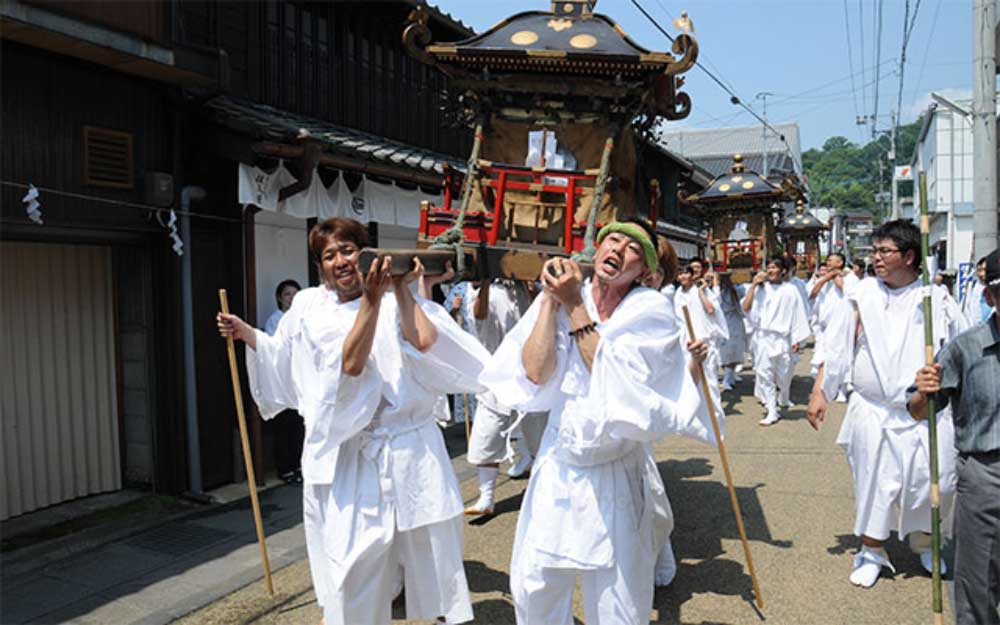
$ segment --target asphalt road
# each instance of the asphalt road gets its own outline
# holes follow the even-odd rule
[[[776,425],[766,428],[756,425],[763,411],[752,395],[752,379],[746,372],[735,392],[723,395],[728,418],[727,449],[765,606],[759,613],[752,602],[751,585],[717,450],[698,442],[674,437],[655,446],[655,453],[677,520],[672,539],[680,567],[672,587],[657,589],[651,623],[698,625],[767,623],[785,625],[913,625],[931,622],[931,583],[915,555],[895,539],[887,547],[898,573],[881,579],[872,590],[855,589],[847,580],[858,541],[851,533],[854,513],[851,478],[845,455],[834,443],[846,405],[833,403],[825,427],[818,433],[809,428],[804,407],[811,381],[804,357],[792,388],[794,405]],[[465,537],[466,569],[477,623],[500,625],[515,623],[507,573],[517,513],[526,482],[500,478],[496,516],[469,521]],[[319,623],[322,615],[314,600],[307,563],[302,561],[277,572],[274,579],[279,595],[269,600],[260,584],[253,584],[183,619],[180,623],[206,625],[229,623],[290,624]],[[463,494],[470,503],[476,497],[474,479],[463,482]],[[397,623],[406,623],[400,602],[396,607]],[[583,621],[577,591],[576,616]],[[952,619],[946,598],[946,623]]]

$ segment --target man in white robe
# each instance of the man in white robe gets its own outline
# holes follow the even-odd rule
[[[698,392],[686,368],[680,325],[660,293],[637,285],[658,264],[651,229],[634,222],[611,223],[599,233],[593,280],[584,281],[577,263],[566,259],[550,259],[542,273],[543,292],[515,328],[508,335],[479,380],[517,409],[552,411],[519,516],[511,565],[511,588],[518,624],[568,625],[573,623],[572,599],[576,578],[581,581],[587,625],[646,625],[652,608],[654,561],[673,524],[669,503],[647,443],[674,431],[713,441],[707,414],[700,414]]]
[[[511,477],[518,477],[527,472],[533,460],[533,455],[525,439],[526,435],[537,441],[544,426],[544,415],[533,413],[520,416],[491,392],[487,391],[476,395],[476,406],[467,455],[468,462],[478,467],[479,499],[464,511],[466,515],[488,515],[494,512],[494,493],[500,462],[507,461],[513,463],[508,472]],[[466,324],[490,353],[494,353],[509,330],[513,328],[527,307],[528,299],[525,293],[519,293],[517,288],[497,282],[475,288],[470,288],[467,295],[472,304],[465,312]],[[519,458],[514,463],[515,452]]]
[[[774,425],[781,417],[778,405],[778,387],[788,383],[793,354],[798,352],[801,344],[810,334],[805,307],[801,296],[795,286],[785,280],[786,260],[781,256],[775,256],[768,262],[766,271],[756,274],[743,300],[743,309],[753,321],[755,329],[755,345],[754,364],[757,387],[767,412],[758,423],[763,426]]]
[[[898,220],[883,224],[873,232],[875,279],[863,280],[847,295],[852,311],[839,326],[828,325],[824,333],[823,360],[813,388],[807,416],[816,430],[823,423],[827,401],[835,397],[847,375],[853,378],[853,390],[837,441],[846,452],[854,480],[856,513],[854,533],[862,539],[862,548],[856,556],[850,582],[865,589],[875,583],[883,567],[894,570],[882,545],[894,529],[901,539],[909,535],[911,548],[920,554],[922,564],[930,571],[930,547],[926,533],[930,531],[929,462],[926,421],[915,421],[906,410],[906,390],[925,361],[923,290],[918,274],[920,263],[920,232],[910,221]],[[953,428],[948,411],[937,414],[942,518],[947,518],[952,503],[955,487]],[[931,288],[934,351],[966,327],[956,306],[948,306],[941,289]]]
[[[812,303],[809,297],[809,291],[805,283],[795,272],[798,260],[793,256],[786,256],[786,265],[788,269],[786,273],[786,280],[795,287],[803,303],[807,316],[807,323],[810,327],[810,334],[812,331]],[[785,377],[779,385],[779,406],[783,408],[791,407],[790,391],[796,367],[801,357],[801,350],[797,350],[790,353],[790,364],[785,373]]]
[[[489,355],[473,337],[460,330],[442,307],[412,294],[409,284],[422,272],[419,264],[404,278],[389,278],[389,258],[375,263],[363,278],[356,263],[367,238],[364,226],[353,220],[336,218],[317,224],[310,233],[310,247],[322,270],[324,285],[300,291],[272,337],[254,330],[234,315],[219,315],[220,332],[246,342],[249,388],[265,419],[288,407],[300,411],[307,429],[302,461],[304,526],[313,582],[326,625],[388,625],[402,567],[408,618],[460,623],[473,619],[462,559],[463,531],[461,494],[441,433],[434,421],[434,406],[440,394],[482,390],[475,380]]]
[[[698,269],[694,263],[690,263],[678,272],[677,279],[679,285],[674,292],[673,299],[675,316],[681,323],[685,341],[690,340],[682,309],[687,306],[695,333],[698,338],[706,341],[708,350],[705,366],[710,383],[714,385],[718,377],[721,365],[719,348],[720,342],[729,338],[728,328],[719,299],[713,292],[711,286],[704,279],[696,280]]]
[[[846,270],[844,256],[838,252],[833,252],[827,256],[826,265],[827,271],[817,279],[810,292],[810,297],[813,303],[813,328],[815,339],[814,353],[811,363],[815,374],[824,360],[824,338],[827,328],[832,327],[833,336],[838,336],[844,326],[852,316],[852,309],[848,301],[849,294],[860,282],[853,272]],[[837,401],[844,401],[843,388],[837,397]]]

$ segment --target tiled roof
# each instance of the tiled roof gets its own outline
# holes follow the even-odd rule
[[[690,162],[707,171],[713,176],[718,176],[728,171],[732,162],[732,154],[724,156],[684,156]],[[789,173],[795,171],[794,163],[787,153],[772,153],[768,155],[769,177],[776,172],[782,172]],[[759,172],[763,172],[763,154],[743,154],[746,168]]]
[[[778,226],[778,230],[791,233],[797,231],[804,232],[828,229],[827,225],[822,222],[814,215],[809,211],[804,209],[800,212],[796,209],[786,213],[782,221]]]
[[[414,7],[423,6],[427,8],[431,15],[443,23],[466,36],[471,36],[475,34],[474,29],[457,18],[424,0],[404,0],[406,4],[410,5]]]
[[[392,166],[406,167],[419,171],[443,174],[445,164],[459,171],[465,171],[465,162],[454,157],[357,130],[337,125],[321,120],[285,111],[251,101],[229,96],[218,96],[205,103],[204,107],[214,121],[242,133],[251,134],[261,140],[289,143],[304,129],[314,138],[324,142],[329,150],[360,160],[369,160]]]
[[[801,172],[801,147],[798,123],[771,124],[777,132],[785,137],[784,144],[776,134],[768,130],[766,144],[761,125],[704,129],[681,129],[662,133],[661,142],[666,148],[711,169],[701,162],[701,158],[714,157],[729,159],[737,152],[745,157],[748,166],[758,171],[762,171],[762,161],[759,157],[766,151],[775,161],[779,155],[789,156],[788,151],[792,151],[792,159],[795,163],[794,171]],[[717,175],[728,168],[728,162],[721,172],[713,172]],[[757,164],[752,161],[757,156]]]

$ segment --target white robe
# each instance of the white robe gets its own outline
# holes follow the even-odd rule
[[[710,421],[686,367],[680,325],[661,295],[647,288],[633,288],[608,319],[597,326],[601,337],[590,372],[568,332],[571,328],[564,309],[557,315],[555,372],[547,382],[537,386],[527,378],[520,353],[535,324],[541,303],[540,297],[504,341],[479,380],[518,410],[550,410],[550,417],[521,508],[511,563],[511,585],[518,623],[571,624],[571,598],[576,575],[582,576],[587,623],[647,623],[652,605],[654,560],[674,524],[669,503],[647,444],[671,432],[714,442]],[[592,319],[599,319],[588,280],[582,287],[582,297]]]
[[[713,314],[709,315],[706,311],[697,288],[692,286],[686,290],[678,287],[673,294],[674,312],[683,332],[685,343],[689,340],[683,309],[686,305],[688,309],[696,336],[706,342],[708,352],[705,363],[705,367],[710,383],[715,384],[721,364],[719,348],[720,342],[729,339],[728,326],[718,297],[710,289],[706,289],[706,295],[712,303],[714,308]]]
[[[376,585],[365,586],[356,571],[375,577],[398,564],[377,565],[391,557],[416,557],[420,564],[406,563],[408,576],[422,571],[421,580],[440,580],[434,597],[417,602],[413,618],[434,618],[444,613],[455,622],[471,619],[471,605],[462,569],[460,544],[422,555],[410,553],[415,531],[461,543],[460,521],[455,521],[463,509],[458,483],[440,432],[433,421],[435,404],[440,394],[482,390],[476,380],[489,355],[476,340],[458,328],[441,306],[417,297],[420,306],[438,330],[438,339],[427,352],[420,352],[402,338],[394,294],[387,294],[381,305],[374,344],[368,362],[359,376],[349,376],[341,371],[343,345],[357,315],[361,300],[343,303],[326,286],[300,290],[272,338],[257,330],[256,349],[247,349],[247,365],[251,392],[265,419],[287,408],[296,408],[306,421],[302,464],[308,552],[318,601],[323,607],[327,625],[381,623],[393,596],[383,574]]]
[[[916,372],[925,362],[923,303],[924,290],[917,281],[899,289],[888,289],[881,280],[864,280],[847,296],[860,321],[861,335],[856,337],[855,315],[835,328],[828,326],[824,336],[824,369],[823,394],[832,401],[846,376],[851,376],[854,390],[837,441],[846,452],[854,479],[856,507],[855,533],[884,541],[894,529],[901,538],[914,531],[930,532],[928,423],[912,419],[906,409],[906,389],[913,384]],[[937,414],[942,518],[947,518],[953,501],[955,483],[953,429],[950,413],[947,409]],[[934,344],[935,351],[965,328],[965,322],[955,304],[948,302],[941,290],[931,288]]]
[[[510,441],[520,423],[512,417],[513,409],[501,402],[490,390],[476,395],[473,421],[467,456],[468,461],[476,466],[512,460],[515,452]],[[506,334],[514,327],[526,308],[526,300],[513,288],[500,284],[494,283],[489,285],[488,311],[485,319],[477,319],[474,314],[474,306],[480,292],[479,288],[469,287],[463,301],[464,324],[491,354],[497,350]]]
[[[724,293],[720,297],[720,304],[727,328],[727,338],[722,340],[719,347],[719,356],[721,364],[733,363],[742,364],[747,350],[747,340],[741,303],[741,299],[737,293],[735,299],[728,294]]]
[[[754,364],[756,380],[756,391],[770,414],[777,414],[777,387],[786,383],[792,363],[792,344],[802,343],[810,334],[805,307],[801,296],[795,286],[788,282],[777,284],[766,282],[757,288],[748,316],[752,319],[755,330],[755,343]]]

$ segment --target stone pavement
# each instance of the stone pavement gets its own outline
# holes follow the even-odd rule
[[[284,486],[261,494],[276,593],[269,598],[264,590],[248,501],[210,510],[32,568],[29,563],[4,564],[0,623],[167,623],[179,618],[182,625],[319,623],[321,616],[312,592],[302,537],[300,489]],[[857,541],[852,535],[853,497],[847,460],[834,442],[845,405],[834,404],[825,427],[817,434],[807,424],[803,407],[810,385],[804,358],[792,389],[797,406],[785,411],[786,418],[768,429],[756,425],[762,411],[752,396],[752,379],[746,373],[736,392],[724,395],[728,424],[727,445],[769,623],[794,625],[871,624],[915,624],[929,622],[931,587],[915,556],[895,540],[888,547],[898,573],[866,591],[853,588],[847,580]],[[696,442],[673,437],[654,446],[676,517],[673,541],[680,568],[672,587],[657,590],[651,622],[673,624],[736,624],[764,622],[750,600],[751,586],[716,449]],[[477,623],[514,624],[507,571],[517,513],[526,481],[503,478],[498,485],[496,515],[468,522],[465,539],[466,567]],[[446,433],[466,501],[475,500],[475,473],[464,461],[464,430],[459,424]],[[396,608],[397,623],[406,623],[401,602]],[[577,595],[576,615],[583,618]]]

